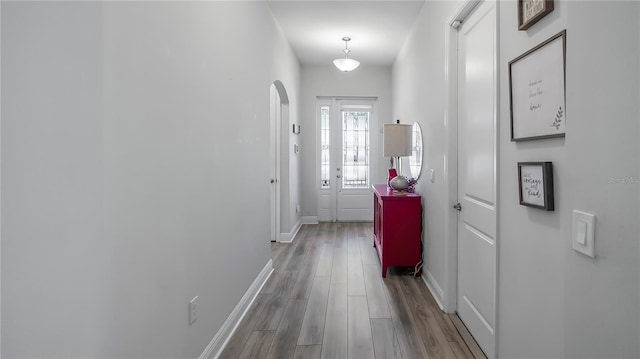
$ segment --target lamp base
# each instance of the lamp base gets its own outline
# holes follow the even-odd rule
[[[398,191],[408,190],[409,186],[409,181],[403,176],[396,176],[390,181],[389,186]]]

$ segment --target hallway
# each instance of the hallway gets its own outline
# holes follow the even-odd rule
[[[456,315],[442,313],[422,281],[408,274],[406,268],[390,268],[386,279],[381,278],[379,261],[372,245],[372,223],[322,223],[318,225],[303,225],[293,243],[272,243],[272,253],[275,270],[223,351],[221,358],[457,358],[485,358]]]

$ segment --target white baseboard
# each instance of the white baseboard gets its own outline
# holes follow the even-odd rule
[[[258,294],[274,270],[272,260],[270,259],[241,299],[227,319],[200,356],[199,359],[209,359],[214,352],[213,358],[218,358],[234,333]]]
[[[422,276],[423,281],[427,287],[434,298],[440,309],[444,311],[443,301],[444,299],[444,293],[443,291],[431,273],[425,270],[425,275]]]
[[[284,243],[289,243],[293,242],[293,240],[301,227],[302,223],[300,218],[294,226],[291,232],[287,233],[280,233],[279,240],[279,242]]]
[[[318,217],[316,216],[302,216],[300,222],[301,220],[301,224],[319,224]]]
[[[319,223],[316,216],[305,216],[307,217],[302,217],[298,220],[294,226],[292,231],[288,233],[280,233],[279,240],[280,243],[291,243],[294,239],[303,224],[317,224]]]

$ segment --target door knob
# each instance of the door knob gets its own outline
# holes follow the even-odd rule
[[[277,181],[274,179],[270,179],[270,183],[274,183]]]
[[[460,203],[458,203],[454,205],[453,208],[459,211],[461,211],[462,208]]]
[[[336,178],[341,178],[341,175],[337,175]]]

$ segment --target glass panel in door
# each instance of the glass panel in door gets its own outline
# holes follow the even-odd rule
[[[369,143],[369,122],[370,112],[356,111],[342,111],[342,180],[342,189],[361,189],[370,187],[369,176],[370,178],[369,157],[370,148]]]

